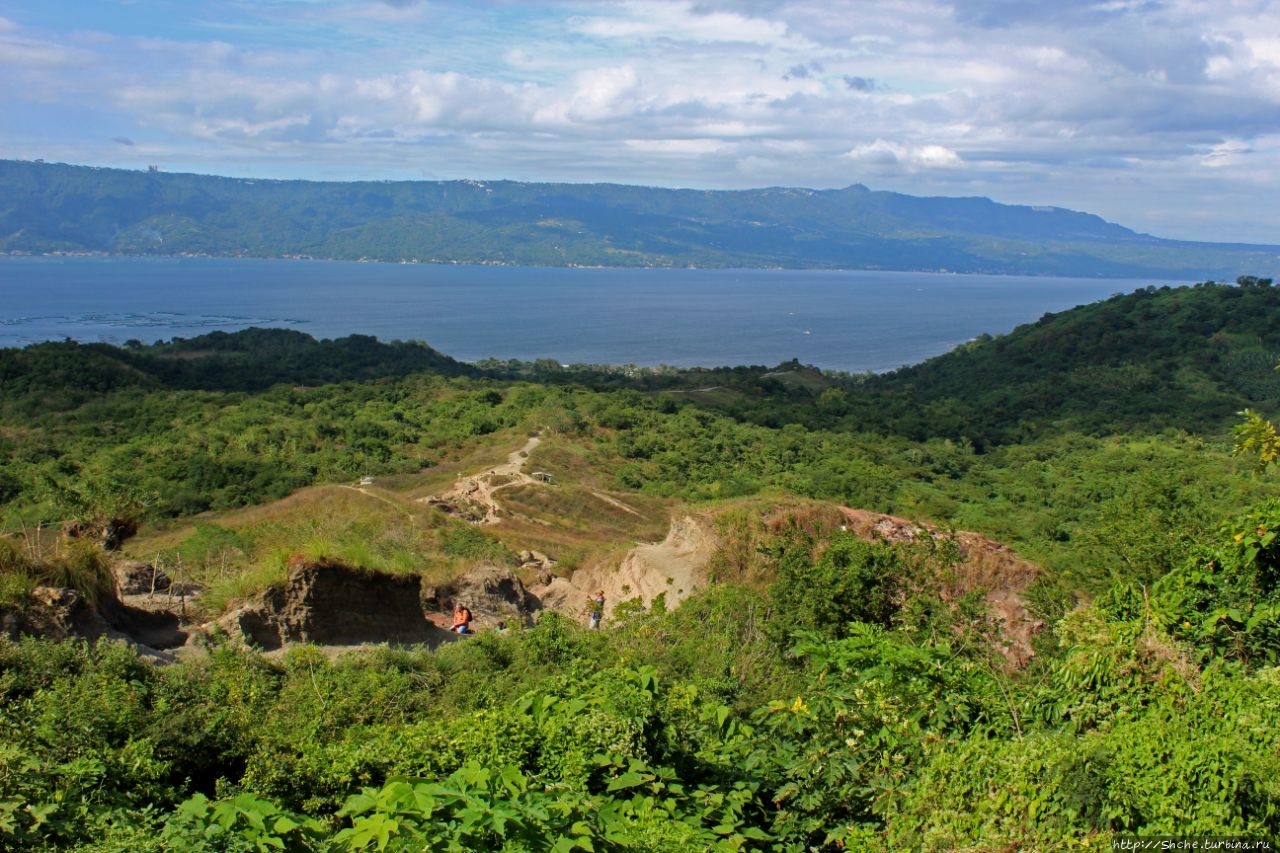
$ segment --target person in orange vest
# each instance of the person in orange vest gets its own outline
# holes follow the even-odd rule
[[[467,634],[471,633],[471,629],[470,624],[472,620],[472,615],[470,610],[459,602],[455,607],[453,615],[453,624],[450,630],[459,634]]]

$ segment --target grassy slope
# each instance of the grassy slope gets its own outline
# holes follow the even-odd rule
[[[371,485],[332,484],[304,488],[279,501],[148,526],[125,546],[125,554],[136,559],[162,561],[172,575],[181,561],[186,578],[209,585],[204,607],[215,614],[231,600],[283,580],[291,554],[335,558],[349,564],[385,571],[421,573],[438,584],[449,580],[479,558],[514,566],[514,553],[533,549],[553,556],[565,570],[609,559],[620,544],[660,540],[665,534],[672,501],[638,495],[624,495],[629,512],[605,500],[612,492],[607,471],[584,460],[583,449],[565,440],[549,439],[527,459],[526,470],[555,470],[556,486],[510,488],[502,491],[505,522],[492,528],[473,528],[427,504],[424,498],[445,492],[460,474],[474,473],[493,465],[521,441],[519,434],[508,432],[492,435],[486,444],[465,458],[413,474],[378,479]]]
[[[530,548],[551,553],[572,565],[591,561],[617,543],[660,540],[668,514],[682,501],[719,502],[754,493],[798,494],[985,532],[1050,566],[1076,586],[1093,587],[1117,573],[1149,575],[1236,505],[1276,491],[1227,455],[1223,435],[1242,403],[1274,409],[1278,387],[1271,367],[1280,342],[1280,291],[1256,285],[1147,290],[1048,317],[1001,338],[980,341],[922,365],[871,379],[823,375],[802,365],[625,376],[605,370],[538,372],[533,365],[505,365],[491,380],[420,345],[384,345],[363,337],[320,343],[293,332],[254,330],[135,350],[56,344],[0,352],[6,422],[0,492],[13,519],[43,481],[74,491],[82,506],[43,504],[45,511],[75,511],[130,496],[116,479],[139,482],[149,465],[171,464],[170,489],[185,475],[226,480],[218,513],[146,529],[130,550],[143,559],[169,549],[205,573],[252,566],[268,578],[289,550],[323,550],[378,567],[448,572],[491,547],[450,532],[452,525],[413,501],[505,458],[535,427],[554,437],[536,450],[528,468],[555,471],[555,489],[509,489],[504,498],[513,512],[492,551]],[[309,489],[255,510],[224,511],[303,484],[352,482],[361,473],[377,473],[380,501],[340,488]],[[460,379],[412,373],[425,362]],[[602,499],[619,496],[634,514]]]

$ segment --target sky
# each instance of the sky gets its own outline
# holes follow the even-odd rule
[[[0,0],[0,158],[262,178],[596,182],[704,189],[867,187],[925,196],[986,196],[1002,203],[1055,206],[1087,211],[1144,233],[1189,240],[1280,244],[1280,4],[1270,0],[647,0],[572,2],[410,0]]]

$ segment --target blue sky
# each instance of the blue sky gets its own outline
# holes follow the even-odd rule
[[[1140,231],[1180,239],[1280,243],[1280,6],[1270,0],[850,0],[636,0],[632,2],[446,2],[403,0],[0,0],[0,157],[266,178],[351,179],[455,179],[602,182],[713,189],[867,186],[917,195],[986,196],[1007,203],[1061,206],[1091,212]]]

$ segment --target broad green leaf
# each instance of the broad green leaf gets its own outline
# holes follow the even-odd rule
[[[644,784],[650,780],[653,776],[632,771],[627,771],[610,781],[606,790],[609,792],[635,787]]]
[[[286,834],[298,828],[303,825],[282,814],[273,824],[273,831],[279,834]]]

